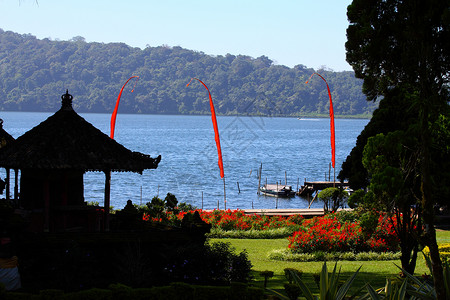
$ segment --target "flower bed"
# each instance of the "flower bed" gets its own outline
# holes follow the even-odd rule
[[[197,210],[199,213],[202,220],[209,224],[214,228],[220,229],[226,231],[230,231],[232,230],[237,231],[262,230],[282,228],[288,227],[293,228],[297,228],[303,222],[303,217],[299,215],[295,215],[287,217],[281,216],[263,216],[254,214],[250,215],[246,215],[243,210],[232,210],[215,210],[209,211],[201,210]],[[189,212],[179,212],[177,215],[170,212],[167,212],[167,216],[169,220],[180,220]],[[195,211],[189,211],[192,213]]]
[[[348,252],[357,253],[371,251],[380,253],[398,251],[399,240],[394,232],[395,220],[390,220],[385,214],[380,214],[377,227],[374,231],[369,233],[363,230],[356,214],[350,221],[338,213],[331,214],[321,217],[315,217],[311,219],[304,219],[301,215],[283,216],[246,215],[243,210],[232,210],[215,210],[209,211],[197,210],[202,220],[211,225],[213,237],[221,237],[228,233],[232,233],[233,237],[258,238],[262,236],[266,239],[268,235],[260,235],[256,232],[267,232],[273,230],[277,231],[287,229],[282,232],[274,232],[277,238],[284,236],[289,236],[289,249],[295,253],[334,252]],[[181,221],[186,214],[194,211],[176,213],[168,211],[165,219],[174,224]],[[161,219],[149,219],[153,221],[161,221]],[[249,233],[244,235],[241,233]]]
[[[450,243],[446,243],[438,245],[439,253],[441,260],[449,260],[450,258]],[[430,251],[428,246],[427,246],[423,249],[423,253],[427,256],[429,256],[429,253]]]
[[[340,220],[336,214],[330,214],[323,217],[316,217],[303,222],[301,228],[292,235],[289,239],[289,247],[293,252],[304,253],[311,253],[319,251],[330,252],[351,252],[355,253],[369,251],[381,252],[398,251],[399,240],[394,231],[394,226],[385,215],[380,215],[378,222],[378,226],[372,234],[363,233],[363,232],[358,220],[352,222]]]

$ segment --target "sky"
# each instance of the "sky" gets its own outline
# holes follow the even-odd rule
[[[291,67],[301,65],[316,69],[325,68],[337,71],[345,71],[352,70],[345,58],[346,29],[349,25],[346,14],[347,7],[351,0],[191,0],[63,0],[0,0],[0,28],[6,31],[33,35],[40,39],[47,38],[54,40],[68,40],[78,36],[84,37],[87,42],[121,42],[133,47],[179,46],[183,48],[203,52],[210,55],[246,55],[255,58],[265,55],[276,64]]]

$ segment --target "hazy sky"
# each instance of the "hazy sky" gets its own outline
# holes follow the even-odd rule
[[[290,67],[300,64],[316,69],[324,66],[336,71],[351,70],[345,58],[346,29],[348,25],[346,10],[352,0],[226,0],[187,0],[183,1],[173,0],[120,0],[0,0],[0,28],[6,31],[13,31],[21,34],[29,33],[39,38],[46,38],[68,40],[76,36],[82,36],[89,42],[122,42],[134,47],[158,46],[163,45],[178,46],[212,55],[239,54],[255,57],[265,55],[278,64]]]

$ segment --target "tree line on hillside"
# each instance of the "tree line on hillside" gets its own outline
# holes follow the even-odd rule
[[[241,55],[212,56],[179,47],[160,46],[156,47],[134,48],[122,43],[87,43],[83,37],[74,37],[69,41],[41,40],[29,34],[21,34],[0,30],[0,111],[54,111],[60,107],[59,97],[67,88],[74,97],[74,108],[80,112],[112,112],[120,89],[130,76],[135,75],[140,77],[134,92],[130,93],[132,86],[126,88],[121,100],[120,111],[124,113],[179,114],[210,114],[207,91],[199,84],[186,85],[192,77],[197,77],[207,84],[213,96],[216,112],[222,114],[289,116],[314,115],[327,115],[329,110],[329,99],[325,83],[317,77],[306,84],[304,83],[315,70],[299,64],[293,68],[274,64],[266,55],[257,58]],[[376,103],[367,101],[362,92],[362,80],[356,79],[353,72],[335,72],[328,70],[318,70],[326,79],[332,92],[335,115],[370,115],[376,107]]]

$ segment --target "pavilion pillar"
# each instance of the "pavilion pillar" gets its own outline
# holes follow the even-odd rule
[[[105,231],[109,231],[109,220],[110,200],[110,194],[111,176],[111,172],[112,171],[109,170],[105,171],[105,186],[104,205],[104,229]]]
[[[6,169],[6,199],[9,200],[10,200],[10,169],[8,169],[10,168]]]
[[[18,169],[16,169],[14,170],[15,174],[15,178],[14,195],[14,199],[15,203],[18,203]]]

